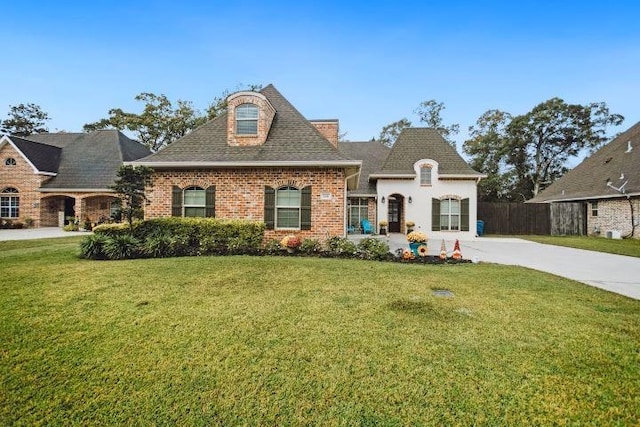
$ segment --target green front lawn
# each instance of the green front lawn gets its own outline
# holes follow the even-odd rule
[[[527,235],[518,237],[540,243],[554,245],[562,246],[595,251],[635,257],[640,257],[640,239],[608,239],[601,237],[573,236],[541,236]]]
[[[636,425],[640,423],[640,302],[547,274],[516,267],[481,264],[432,266],[331,259],[233,256],[116,261],[90,261],[77,259],[78,239],[59,239],[35,242],[0,242],[0,425],[550,425]],[[456,295],[451,298],[434,296],[432,289],[448,289]]]

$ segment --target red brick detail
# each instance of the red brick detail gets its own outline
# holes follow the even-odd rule
[[[339,120],[311,120],[310,122],[333,146],[337,148],[339,139]]]
[[[240,92],[229,97],[227,101],[228,103],[227,128],[227,144],[233,146],[250,146],[261,145],[265,142],[267,137],[276,112],[274,108],[264,96],[258,93],[248,92]],[[257,135],[236,135],[236,119],[235,108],[243,104],[253,104],[257,106],[259,111],[258,126]]]
[[[285,185],[293,185],[299,188],[312,185],[312,229],[307,231],[271,230],[266,231],[266,239],[279,238],[287,234],[296,234],[303,238],[325,239],[332,236],[344,236],[345,200],[345,171],[339,168],[317,169],[276,168],[272,169],[247,168],[243,169],[200,170],[185,171],[173,170],[155,170],[153,181],[153,188],[148,191],[149,204],[145,208],[145,217],[150,218],[171,216],[172,190],[173,185],[183,188],[194,186],[205,188],[216,185],[216,218],[235,219],[264,220],[264,186],[270,186],[275,188]]]

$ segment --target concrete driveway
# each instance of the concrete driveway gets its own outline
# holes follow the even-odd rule
[[[633,298],[640,300],[640,258],[596,252],[537,243],[517,238],[502,238],[481,237],[466,241],[460,241],[461,253],[464,259],[509,265],[516,265],[550,273]],[[392,234],[386,238],[392,250],[409,247],[404,234]],[[440,251],[441,242],[429,241],[429,255],[437,255]],[[445,241],[447,252],[452,253],[454,241]]]
[[[62,228],[54,227],[44,227],[40,228],[20,229],[0,229],[0,241],[13,240],[23,240],[58,237],[68,237],[74,235],[87,235],[87,232],[65,232]]]

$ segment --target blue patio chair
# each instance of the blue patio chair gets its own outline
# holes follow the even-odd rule
[[[363,233],[364,234],[373,234],[374,232],[374,230],[370,223],[367,219],[362,219],[361,221],[361,225]]]
[[[350,234],[354,234],[355,232],[355,226],[351,225],[347,227],[347,233]]]

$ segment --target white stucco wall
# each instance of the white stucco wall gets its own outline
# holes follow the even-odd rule
[[[388,219],[388,198],[395,193],[404,196],[403,212],[405,221],[415,221],[414,229],[425,232],[432,243],[441,241],[443,239],[449,240],[453,239],[470,240],[476,236],[477,207],[477,183],[475,179],[469,179],[443,180],[438,178],[438,162],[431,159],[423,159],[413,164],[417,176],[413,179],[391,179],[383,178],[377,180],[377,200],[378,220]],[[469,198],[469,231],[432,231],[432,198],[444,198],[448,196],[461,199]],[[426,163],[432,165],[432,186],[420,186],[420,166]],[[409,196],[413,201],[409,204]],[[384,196],[385,204],[381,203]]]

